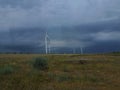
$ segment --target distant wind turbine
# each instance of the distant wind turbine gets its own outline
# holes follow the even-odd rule
[[[83,48],[81,46],[80,50],[81,48],[81,54],[83,54]]]
[[[76,50],[77,49],[73,48],[73,54],[76,54]]]
[[[16,40],[15,39],[14,32],[11,28],[9,31],[9,33],[11,41],[11,45],[15,45]]]
[[[46,31],[45,38],[45,50],[46,54],[50,53],[51,52],[50,41],[50,37],[49,37],[47,32]]]

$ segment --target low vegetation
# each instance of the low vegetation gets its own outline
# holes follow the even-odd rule
[[[5,75],[10,74],[14,72],[14,68],[11,66],[3,66],[5,67],[0,67],[0,73],[1,75]]]
[[[46,55],[28,54],[30,55],[24,54],[0,54],[0,90],[120,90],[120,63],[120,55],[93,55]]]
[[[46,58],[42,58],[38,57],[40,58],[35,58],[35,61],[33,62],[33,66],[35,69],[42,70],[47,70],[49,68],[48,65],[48,60]]]

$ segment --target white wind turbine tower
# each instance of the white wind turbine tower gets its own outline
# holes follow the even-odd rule
[[[77,49],[73,48],[73,54],[76,54],[76,50]]]
[[[45,38],[45,50],[46,54],[50,53],[51,50],[50,47],[51,49],[50,44],[50,39],[46,31]]]
[[[83,54],[83,48],[81,46],[80,50],[81,48],[81,54]]]
[[[50,41],[50,37],[48,37],[48,45],[49,55],[51,52],[51,46],[50,43],[51,45]]]

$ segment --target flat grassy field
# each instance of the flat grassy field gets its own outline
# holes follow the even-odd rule
[[[0,54],[0,90],[120,90],[120,55],[49,55],[29,54]],[[46,70],[40,70],[33,67],[34,59],[38,57],[40,57],[48,59],[48,67],[50,67]]]

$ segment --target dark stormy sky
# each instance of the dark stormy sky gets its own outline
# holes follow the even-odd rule
[[[29,45],[31,48],[30,44],[32,43],[32,47],[36,47],[40,39],[40,35],[44,36],[43,31],[48,31],[49,35],[51,39],[51,46],[54,47],[68,47],[75,48],[80,47],[87,48],[96,52],[119,51],[120,49],[120,0],[0,0],[0,44],[2,48],[1,49],[8,47],[11,43],[22,45]],[[45,44],[40,44],[43,45]]]

